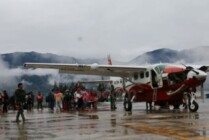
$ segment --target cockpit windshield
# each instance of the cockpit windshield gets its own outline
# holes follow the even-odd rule
[[[163,71],[167,65],[163,64],[158,64],[160,65],[156,65],[154,68],[154,69],[157,73],[158,74],[162,74],[163,72]]]

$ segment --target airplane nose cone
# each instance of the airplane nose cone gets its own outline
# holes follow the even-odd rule
[[[205,80],[207,77],[207,73],[203,71],[199,70],[199,75],[197,75],[197,78],[200,80]]]
[[[190,71],[187,76],[187,79],[194,78],[195,78],[199,80],[205,80],[207,77],[207,73],[204,72],[200,70],[196,70],[194,71]]]
[[[207,73],[203,72],[201,73],[199,78],[202,79],[206,79],[207,77]]]

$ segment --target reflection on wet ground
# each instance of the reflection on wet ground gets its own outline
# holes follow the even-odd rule
[[[169,110],[158,111],[148,112],[145,111],[145,103],[140,103],[134,104],[134,108],[132,112],[126,112],[123,110],[122,103],[117,103],[118,110],[114,111],[109,111],[109,103],[103,103],[99,105],[98,111],[94,112],[77,112],[75,111],[71,112],[55,113],[57,112],[51,113],[46,109],[42,112],[35,110],[32,112],[25,112],[27,120],[24,124],[23,122],[18,123],[14,122],[15,118],[15,112],[11,111],[7,114],[0,115],[0,139],[9,140],[18,139],[22,140],[27,139],[59,139],[88,140],[92,139],[109,140],[135,140],[141,139],[170,140],[191,140],[205,140],[209,139],[209,101],[205,101],[205,103],[201,103],[201,100],[199,103],[200,108],[197,113],[192,113],[182,110],[174,112]]]

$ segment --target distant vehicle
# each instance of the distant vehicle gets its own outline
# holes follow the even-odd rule
[[[105,84],[106,86],[106,90],[100,93],[102,95],[98,95],[98,96],[103,98],[100,99],[99,97],[99,101],[108,101],[108,97],[110,93],[110,84],[112,84],[114,86],[116,94],[116,99],[117,101],[121,101],[123,97],[122,93],[123,94],[124,93],[122,83],[122,79],[119,77],[110,77],[110,79],[108,80],[94,80],[82,81],[78,81],[78,83],[85,84]]]

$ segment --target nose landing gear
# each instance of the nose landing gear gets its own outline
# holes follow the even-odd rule
[[[197,102],[195,101],[195,97],[194,93],[190,93],[192,94],[187,94],[188,96],[188,103],[189,101],[188,106],[190,111],[192,112],[196,112],[198,110],[199,106]]]
[[[134,98],[134,95],[131,100],[129,99],[128,94],[129,93],[126,93],[124,99],[124,110],[127,111],[132,111],[132,102]]]
[[[193,103],[189,103],[189,110],[192,112],[196,112],[198,110],[199,106],[197,102],[195,101],[191,102]]]

